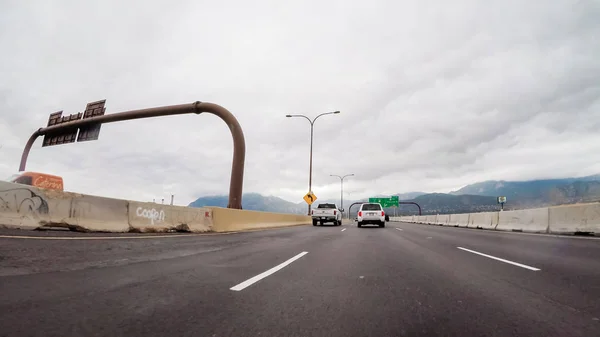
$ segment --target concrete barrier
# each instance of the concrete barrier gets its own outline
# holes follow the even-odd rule
[[[509,211],[505,211],[499,212],[499,219],[498,226],[496,226],[496,230],[511,231],[520,231],[534,233],[548,233],[549,213],[549,208],[536,208],[538,209],[533,209]]]
[[[33,229],[38,228],[42,224],[50,222],[50,208],[45,194],[39,190],[34,188],[28,188],[22,185],[4,182],[0,182],[0,206],[1,218],[0,225],[4,227],[13,228]],[[61,208],[63,217],[69,217],[70,200],[62,202]]]
[[[196,232],[208,232],[212,230],[212,210],[209,208],[195,208],[174,206],[152,203],[145,203],[129,201],[128,221],[133,231],[146,232],[183,231]]]
[[[449,223],[450,219],[450,215],[446,214],[438,214],[437,216],[436,223],[434,224],[441,225],[446,225]]]
[[[35,188],[31,186],[4,182],[0,182],[0,227],[31,229],[46,227],[65,227],[73,230],[119,232],[135,231],[140,232],[186,231],[195,232],[222,232],[304,225],[312,224],[309,216],[301,215],[239,210],[215,207],[193,208],[132,201]],[[391,221],[396,221],[509,231],[567,234],[580,233],[600,233],[600,203],[558,206],[547,208],[494,212],[393,217]]]
[[[595,233],[595,235],[600,234],[600,203],[593,203],[589,204],[569,205],[552,207],[549,210],[549,224],[548,229],[550,233],[563,234],[586,233]]]
[[[482,212],[480,213],[470,213],[468,225],[467,228],[472,228],[489,229],[494,230],[498,224],[499,212]]]
[[[0,182],[0,226],[11,228],[32,229],[47,227],[60,227],[69,228],[74,230],[124,232],[129,230],[127,219],[127,207],[128,203],[126,200],[112,199],[61,191],[41,189],[25,185],[4,182]]]
[[[128,204],[128,200],[115,199],[86,195],[69,193],[73,195],[71,204],[70,217],[64,220],[70,229],[89,231],[122,232],[128,232],[130,229],[127,216]],[[51,205],[53,215],[57,213],[57,209]],[[52,219],[55,227],[59,219]],[[50,198],[51,204],[56,198]]]
[[[419,223],[434,223],[440,225],[507,231],[519,231],[535,233],[574,234],[582,233],[600,235],[600,203],[589,203],[587,204],[566,205],[543,208],[496,212],[467,213],[461,214],[418,216],[400,217],[400,221]]]
[[[467,227],[467,226],[469,222],[469,213],[464,213],[462,214],[451,214],[448,222],[448,226],[461,227]]]
[[[213,231],[218,232],[238,231],[252,229],[258,229],[293,226],[313,224],[310,216],[302,215],[264,212],[245,210],[230,209],[217,207],[209,207],[212,211],[212,215]]]
[[[62,227],[82,231],[123,232],[159,232],[174,231],[205,232],[212,231],[221,232],[311,224],[311,217],[303,215],[285,214],[239,210],[213,207],[193,208],[132,201],[42,189],[30,186],[5,182],[0,182],[0,227],[28,229],[32,230],[44,227]]]

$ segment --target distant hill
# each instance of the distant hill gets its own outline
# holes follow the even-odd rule
[[[257,193],[248,193],[242,195],[242,208],[248,210],[264,211],[268,212],[287,213],[301,214],[303,212],[307,212],[301,208],[299,204],[296,204],[274,196],[263,196]],[[227,207],[228,201],[228,195],[220,195],[218,196],[209,196],[201,197],[189,204],[190,207],[202,207],[206,206]]]
[[[406,193],[398,193],[393,195],[398,196],[400,201],[410,200],[426,194],[428,194],[424,192],[410,192]]]
[[[497,196],[507,196],[506,210],[548,206],[553,205],[600,201],[600,175],[577,178],[538,180],[516,182],[506,181],[487,181],[469,185],[448,194],[442,193],[428,193],[420,192],[398,193],[399,199],[403,201],[415,202],[420,205],[424,214],[435,214],[490,211],[497,211],[500,207],[497,203]],[[307,206],[304,202],[293,203],[274,196],[266,196],[256,193],[243,194],[242,209],[283,213],[306,214]],[[225,195],[200,197],[188,206],[195,207],[212,206],[226,207],[229,198]],[[392,208],[384,210],[389,214],[418,214],[418,208],[413,205],[401,205],[396,209]],[[339,205],[339,199],[318,199],[312,207],[316,207],[320,203],[335,203]],[[344,207],[347,211],[351,203],[365,200],[344,200]],[[351,216],[355,216],[358,209],[355,205],[352,209]]]
[[[498,210],[500,206],[497,203],[497,198],[492,196],[468,195],[455,195],[440,193],[432,193],[419,196],[410,201],[415,202],[420,205],[424,214],[439,214],[458,213],[471,212],[494,211]],[[418,209],[414,206],[402,205],[402,214],[418,214]]]
[[[468,185],[456,191],[451,192],[452,195],[463,195],[467,194],[471,195],[490,196],[506,196],[508,203],[518,208],[536,207],[550,205],[567,204],[600,200],[600,175],[586,176],[588,177],[557,179],[537,180],[516,182],[512,181],[487,181]]]
[[[412,200],[402,200],[416,202],[422,207],[424,215],[428,212],[446,213],[456,211],[470,211],[475,209],[482,210],[490,210],[498,207],[495,197],[469,196],[470,195],[458,196],[438,193],[432,194],[423,194],[416,192],[419,196]],[[280,198],[272,196],[263,196],[257,193],[249,193],[242,196],[242,209],[282,213],[306,214],[307,206],[305,202],[295,203],[289,202]],[[228,196],[223,195],[219,196],[213,196],[201,197],[188,205],[191,207],[202,207],[207,206],[226,207],[228,202]],[[418,214],[418,208],[413,205],[402,205],[397,209],[391,208],[385,209],[386,213],[393,214]],[[331,199],[329,200],[318,200],[313,204],[313,208],[317,207],[320,203],[334,203],[339,205],[339,200]],[[347,210],[354,203],[360,201],[352,200],[344,200],[344,208]],[[358,205],[352,208],[351,216],[355,216],[358,210]]]
[[[372,196],[376,198],[383,197],[398,196],[400,201],[405,200],[410,200],[422,195],[429,194],[425,192],[408,192],[406,193],[402,193],[390,194],[380,194]]]
[[[242,195],[242,208],[248,210],[252,210],[272,212],[283,213],[302,214],[306,214],[307,210],[307,205],[304,201],[297,203],[290,202],[275,196],[266,196],[256,193],[247,193]],[[206,206],[227,207],[228,201],[228,195],[219,195],[217,196],[207,196],[199,198],[188,205],[190,207],[202,207]],[[318,206],[321,203],[334,203],[340,207],[340,199],[319,199],[313,204],[313,208]],[[344,200],[344,208],[348,208],[355,200]]]

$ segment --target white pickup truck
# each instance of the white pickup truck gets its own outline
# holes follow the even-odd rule
[[[316,209],[312,209],[311,213],[313,226],[322,225],[325,223],[330,222],[335,226],[340,226],[342,223],[342,210],[338,209],[337,205],[330,203],[323,203],[318,205]]]

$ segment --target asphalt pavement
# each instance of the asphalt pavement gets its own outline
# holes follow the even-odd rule
[[[600,336],[600,239],[535,235],[389,222],[385,228],[371,227],[357,228],[353,223],[340,226],[306,226],[232,234],[190,235],[88,235],[54,232],[0,231],[0,336],[356,336]]]

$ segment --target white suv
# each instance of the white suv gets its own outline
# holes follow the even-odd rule
[[[381,227],[385,227],[386,218],[385,213],[382,207],[379,203],[363,203],[360,207],[357,218],[358,223],[358,227],[362,227],[362,225],[369,224],[377,224]]]

